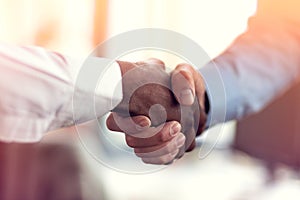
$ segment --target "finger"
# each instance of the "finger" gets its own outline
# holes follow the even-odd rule
[[[186,152],[191,152],[195,147],[196,145],[195,138],[192,143],[193,144],[189,144],[191,145],[186,149],[186,145],[184,145],[180,148],[178,153],[176,157],[176,159],[179,159],[183,157]]]
[[[179,150],[175,158],[178,159],[182,158],[185,153],[186,150],[184,149],[186,149],[184,144]]]
[[[194,101],[195,95],[195,83],[193,75],[193,71],[190,69],[193,67],[187,64],[179,64],[172,73],[171,77],[172,89],[178,102],[183,105],[192,105]]]
[[[156,66],[163,68],[161,69],[165,70],[165,63],[162,61],[156,58],[149,58],[149,59],[142,61],[137,62],[136,64],[140,65],[147,64],[151,64],[158,65]]]
[[[184,145],[180,148],[178,153],[176,157],[178,159],[180,159],[186,152],[190,152],[191,151],[195,148],[196,144],[195,137],[195,133],[194,129],[190,129],[192,130],[189,130],[187,134],[185,134],[186,138],[185,143],[185,145]]]
[[[178,150],[176,150],[176,151],[159,157],[143,158],[142,159],[143,162],[149,164],[168,164],[172,163],[178,153]]]
[[[191,152],[193,149],[194,151],[194,149],[196,146],[196,141],[195,138],[187,149],[186,152]]]
[[[163,144],[152,147],[142,148],[135,148],[134,151],[137,156],[143,158],[155,157],[159,157],[174,152],[179,149],[184,145],[185,141],[185,137],[183,133],[179,133],[178,135],[171,140]]]
[[[185,132],[186,139],[185,144],[185,152],[189,152],[193,150],[194,149],[196,144],[195,140],[196,136],[196,130],[193,128],[192,127],[188,128]]]
[[[142,131],[130,135],[126,133],[126,141],[127,145],[134,148],[151,147],[162,144],[167,141],[168,141],[176,136],[181,131],[181,127],[179,123],[175,121],[171,121],[161,125],[157,127],[151,127],[147,128]]]
[[[144,129],[147,129],[151,124],[151,123],[150,119],[144,116],[124,117],[121,116],[114,112],[110,114],[106,121],[106,124],[109,130],[122,132],[129,133],[135,133],[139,132]]]

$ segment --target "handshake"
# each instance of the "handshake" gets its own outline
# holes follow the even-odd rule
[[[170,74],[165,71],[165,66],[163,62],[157,59],[150,59],[142,62],[133,63],[118,61],[121,69],[122,77],[123,99],[111,113],[106,122],[108,128],[113,131],[125,132],[126,144],[133,148],[136,155],[141,158],[143,162],[153,164],[168,164],[181,157],[185,152],[190,151],[195,147],[195,139],[205,128],[207,113],[209,109],[209,104],[207,98],[203,79],[198,71],[188,64],[179,64]]]

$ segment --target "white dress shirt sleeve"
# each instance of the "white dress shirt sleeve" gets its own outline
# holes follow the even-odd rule
[[[79,118],[78,122],[84,122],[101,116],[113,109],[122,100],[121,75],[119,65],[115,62],[101,58],[91,57],[84,60],[74,59],[63,56],[57,53],[48,51],[38,47],[20,47],[0,44],[0,90],[1,94],[0,103],[0,140],[7,142],[35,142],[40,140],[47,131],[56,129],[74,124],[74,112],[73,105],[74,93],[76,94],[75,99],[84,99],[88,96],[93,96],[95,105],[98,108],[93,110],[85,109],[89,105],[81,104],[81,109],[76,109],[76,117]],[[101,76],[100,82],[104,83],[106,87],[99,87],[95,85],[93,90],[85,87],[77,83],[77,78],[81,71],[83,64],[91,70],[95,69]],[[107,67],[102,63],[111,64]]]

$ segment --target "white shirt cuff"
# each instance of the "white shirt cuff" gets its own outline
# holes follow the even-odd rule
[[[76,123],[80,123],[95,119],[100,117],[104,115],[110,111],[115,107],[121,102],[123,96],[122,89],[122,79],[120,67],[118,63],[112,60],[103,58],[95,57],[90,57],[85,60],[81,62],[74,62],[74,60],[69,60],[70,66],[74,69],[71,74],[73,81],[74,87],[74,91],[73,95],[72,100],[67,106],[66,113],[73,113],[72,121]]]

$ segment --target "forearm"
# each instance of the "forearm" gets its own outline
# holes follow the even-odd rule
[[[76,82],[82,63],[53,52],[37,47],[20,47],[0,44],[0,90],[2,96],[0,100],[0,113],[1,117],[0,121],[1,127],[0,140],[5,141],[30,142],[39,141],[43,134],[48,131],[74,124],[72,101],[75,90],[77,92],[75,98],[82,100],[86,100],[86,96],[95,97],[95,104],[101,103],[100,109],[96,110],[86,109],[94,105],[87,105],[85,101],[80,105],[81,107],[76,114],[76,120],[81,122],[89,120],[102,115],[112,109],[111,93],[104,90],[105,86],[101,85],[97,89],[95,84],[88,89],[81,84]],[[89,62],[84,66],[90,69],[99,69],[103,71],[105,68],[98,60],[93,59]],[[120,76],[120,70],[115,67],[116,77]],[[92,77],[85,77],[88,81]],[[88,90],[93,87],[93,90]]]
[[[299,46],[300,36],[299,21],[294,14],[292,15],[284,16],[284,12],[280,12],[272,10],[272,12],[267,9],[259,8],[257,15],[249,20],[249,29],[243,34],[222,54],[213,60],[223,80],[226,97],[226,121],[233,119],[238,119],[258,111],[268,104],[271,101],[283,93],[297,81],[300,73],[300,44]],[[213,81],[208,79],[212,70],[208,69],[212,63],[202,69],[203,75],[211,89],[209,90],[214,90]],[[215,99],[210,100],[214,102],[219,101]]]

